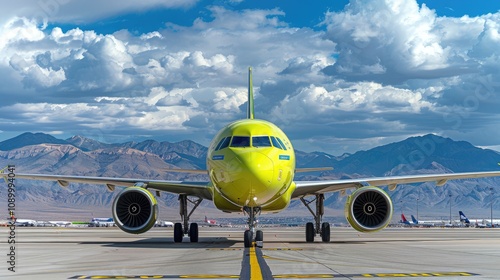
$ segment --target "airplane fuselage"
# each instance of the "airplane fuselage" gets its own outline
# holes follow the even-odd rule
[[[295,154],[290,141],[283,131],[273,124],[264,120],[250,119],[245,119],[231,123],[219,131],[210,145],[207,158],[207,167],[213,191],[213,200],[216,207],[221,210],[228,212],[238,212],[244,207],[259,207],[262,211],[275,212],[282,210],[288,206],[295,187],[293,180],[295,169]]]

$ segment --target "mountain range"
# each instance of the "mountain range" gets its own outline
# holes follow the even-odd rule
[[[16,172],[51,174],[141,178],[175,180],[208,180],[208,176],[183,173],[168,173],[164,169],[206,169],[205,160],[208,148],[189,140],[174,143],[149,140],[140,142],[104,143],[81,136],[75,136],[63,140],[44,133],[26,133],[0,143],[0,165],[16,164]],[[457,141],[432,134],[428,134],[381,146],[365,151],[336,156],[321,152],[309,152],[296,151],[297,167],[334,167],[333,171],[297,174],[296,180],[313,180],[414,174],[489,171],[499,170],[500,154],[495,151],[476,147],[466,141]],[[490,206],[500,211],[500,191],[496,189],[500,182],[500,178],[449,181],[443,188],[430,183],[415,185],[401,185],[391,193],[396,213],[403,212],[413,215],[419,206],[420,217],[448,217],[451,205],[455,212],[462,210],[477,216],[489,217]],[[114,194],[106,191],[106,187],[75,184],[63,189],[53,182],[18,180],[16,195],[20,211],[26,215],[48,215],[62,217],[68,215],[83,219],[98,212],[109,217]],[[178,219],[178,205],[177,196],[163,193],[159,200],[160,214],[169,219]],[[341,216],[346,198],[337,193],[327,195],[325,206],[329,209],[327,215]],[[293,201],[290,206],[294,216],[300,211],[305,216],[309,213],[299,201]],[[214,215],[219,215],[210,202],[203,202],[200,216],[208,212]],[[0,203],[6,200],[6,192],[0,192]]]

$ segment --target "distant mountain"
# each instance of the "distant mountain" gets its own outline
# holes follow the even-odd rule
[[[454,172],[492,171],[498,169],[497,162],[500,162],[500,156],[497,152],[490,150],[478,148],[467,142],[463,141],[453,141],[452,139],[440,137],[432,134],[429,134],[424,136],[412,137],[402,141],[381,146],[365,151],[360,151],[338,162],[336,166],[336,171],[351,174],[355,173],[373,176],[412,174],[418,174],[420,169],[432,169],[433,163],[438,163],[442,166]]]
[[[79,148],[84,151],[93,151],[93,150],[109,148],[115,146],[112,144],[108,144],[97,141],[92,139],[77,135],[67,139],[65,141]]]
[[[63,140],[41,133],[25,133],[0,143],[0,165],[15,164],[18,172],[91,176],[142,178],[169,180],[208,180],[207,175],[199,175],[165,172],[166,169],[178,168],[185,169],[206,169],[206,157],[208,148],[189,140],[174,143],[151,140],[144,141],[108,144],[80,136],[76,136]],[[410,174],[420,174],[499,170],[500,154],[494,151],[476,147],[467,142],[458,141],[429,134],[377,147],[370,150],[336,156],[320,152],[308,153],[296,150],[297,167],[334,167],[333,171],[297,174],[297,179],[304,180],[333,179]],[[418,202],[421,213],[448,212],[450,200],[453,206],[473,214],[489,206],[493,200],[495,210],[500,208],[500,190],[491,195],[491,189],[500,184],[500,178],[478,179],[450,181],[443,187],[437,187],[432,183],[424,183],[417,187],[400,184],[396,191],[390,193],[394,203],[395,211],[409,211],[412,215]],[[21,204],[34,211],[40,207],[52,209],[66,209],[103,207],[109,210],[115,193],[106,192],[104,186],[92,186],[81,184],[73,184],[66,188],[61,188],[52,182],[20,180],[17,197]],[[338,193],[327,194],[325,206],[336,209],[343,209],[345,198]],[[163,194],[159,201],[161,207],[178,207],[177,195]],[[292,201],[290,208],[303,207],[299,201]],[[4,201],[6,193],[0,191],[0,201]],[[201,206],[212,207],[210,202],[204,202]]]
[[[35,133],[27,132],[20,135],[10,139],[0,142],[0,150],[7,151],[23,147],[30,145],[45,144],[69,144],[64,140],[58,139],[50,135],[42,133]]]

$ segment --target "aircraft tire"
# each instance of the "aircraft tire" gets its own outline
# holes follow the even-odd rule
[[[182,242],[183,237],[183,233],[182,224],[180,223],[175,223],[174,226],[174,241],[175,243],[179,243]]]
[[[322,241],[327,243],[330,242],[330,224],[326,222],[324,222],[323,224],[322,222],[321,231]]]
[[[250,248],[252,245],[252,231],[248,230],[245,230],[244,235],[244,247],[246,248]]]
[[[198,230],[198,224],[196,223],[191,223],[190,226],[190,242],[196,243],[197,242],[198,242],[199,231]]]
[[[315,236],[314,224],[312,222],[308,222],[307,224],[306,222],[306,242],[310,243],[313,242],[314,242],[314,234]]]
[[[263,241],[263,232],[261,230],[257,230],[256,233],[255,241]]]
[[[256,233],[255,242],[256,240],[256,245],[260,248],[264,247],[263,246],[263,232],[261,230],[257,230]]]

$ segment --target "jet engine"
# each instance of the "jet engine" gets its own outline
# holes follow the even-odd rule
[[[113,217],[116,225],[122,230],[128,233],[137,234],[144,233],[154,226],[157,218],[158,208],[156,199],[150,191],[141,187],[127,187],[115,198],[113,205]]]
[[[371,232],[383,229],[388,225],[392,218],[393,208],[392,202],[388,194],[380,188],[371,186],[367,186],[358,189],[351,194],[347,199],[345,207],[345,215],[347,220],[352,227],[358,231],[363,232]]]

